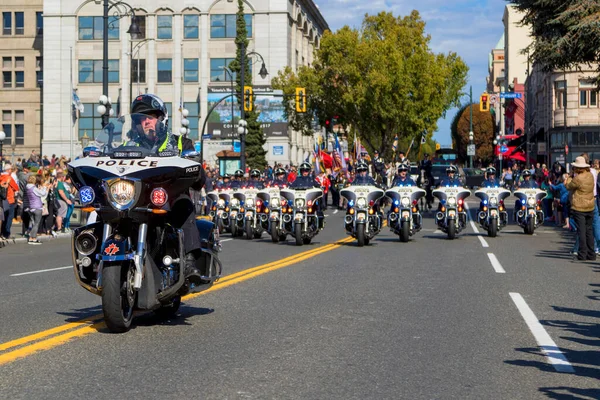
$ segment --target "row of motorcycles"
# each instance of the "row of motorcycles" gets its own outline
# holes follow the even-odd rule
[[[382,230],[384,218],[380,208],[384,198],[389,199],[390,207],[386,220],[392,232],[399,236],[400,242],[408,242],[411,237],[422,229],[422,217],[418,205],[420,199],[426,195],[426,191],[418,187],[394,187],[384,191],[374,186],[352,186],[341,190],[340,194],[349,202],[345,220],[345,228],[347,233],[356,239],[359,247],[369,244],[370,240]],[[438,199],[440,204],[435,215],[435,223],[441,231],[447,234],[449,240],[455,239],[458,233],[465,229],[467,224],[467,213],[465,209],[465,201],[471,194],[470,190],[460,187],[440,187],[432,191],[432,195]],[[474,193],[481,201],[482,206],[478,212],[477,217],[480,226],[486,230],[489,237],[496,237],[498,232],[509,223],[504,201],[512,192],[503,188],[481,188]],[[531,235],[544,221],[544,214],[541,208],[541,202],[547,193],[539,189],[521,189],[513,192],[518,201],[515,210],[515,220],[523,229],[525,234]]]
[[[261,238],[265,231],[269,234],[273,242],[285,241],[288,235],[292,236],[298,246],[309,244],[324,226],[323,217],[318,214],[319,200],[323,195],[323,190],[318,188],[296,189],[288,188],[271,187],[263,189],[248,188],[232,189],[221,189],[206,193],[209,200],[209,213],[220,233],[228,232],[234,237],[244,237],[249,240]]]

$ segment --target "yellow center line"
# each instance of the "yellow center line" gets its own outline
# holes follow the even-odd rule
[[[79,321],[72,322],[47,330],[8,342],[0,344],[0,351],[2,351],[36,341],[36,342],[0,355],[0,366],[40,351],[48,350],[63,344],[72,339],[94,333],[106,326],[100,319],[102,315],[98,314]],[[259,276],[297,263],[340,247],[344,244],[354,240],[351,236],[331,244],[326,245],[269,263],[232,274],[225,277],[214,284],[211,288],[201,292],[184,296],[183,299],[188,300],[252,279]],[[70,331],[59,335],[51,336],[66,330]]]

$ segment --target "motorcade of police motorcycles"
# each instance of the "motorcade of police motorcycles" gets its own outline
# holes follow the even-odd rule
[[[122,146],[133,126],[140,126],[140,120],[151,117],[134,114],[111,120],[92,145],[84,150],[84,156],[68,164],[68,172],[78,190],[84,212],[98,212],[97,222],[75,229],[72,238],[72,254],[75,277],[78,284],[90,292],[101,297],[104,321],[111,332],[124,332],[130,329],[135,310],[152,310],[161,315],[174,315],[180,305],[182,295],[207,289],[220,277],[222,268],[218,255],[220,244],[218,230],[211,221],[202,219],[196,221],[200,237],[202,249],[196,265],[202,275],[202,284],[196,287],[185,279],[185,255],[183,230],[173,226],[168,221],[172,207],[179,196],[187,192],[199,176],[201,165],[192,159],[180,158],[177,152],[163,151],[153,152],[143,147]]]
[[[240,213],[237,219],[237,228],[239,231],[238,236],[245,234],[246,239],[251,240],[254,238],[260,238],[262,235],[263,229],[258,216],[258,208],[262,205],[262,201],[257,199],[258,189],[252,188],[241,188],[233,193],[233,197],[240,201]]]
[[[288,233],[294,237],[297,246],[301,246],[304,244],[310,244],[311,240],[318,234],[323,227],[324,221],[320,222],[317,213],[319,200],[323,195],[323,190],[319,188],[299,189],[286,188],[280,190],[281,196],[288,201],[288,210],[290,207],[293,211],[283,218],[290,221],[284,224]]]
[[[277,243],[280,241],[285,241],[287,237],[283,223],[282,203],[288,205],[285,199],[282,200],[279,187],[269,187],[259,191],[256,197],[262,201],[262,206],[259,213],[259,217],[264,230],[266,230],[270,235],[273,243]]]
[[[410,237],[422,229],[422,217],[418,208],[419,200],[423,198],[426,194],[426,190],[416,187],[408,186],[406,187],[394,187],[387,190],[385,194],[391,201],[391,207],[387,218],[389,227],[394,233],[398,235],[401,242],[408,242]]]
[[[209,214],[213,222],[217,227],[220,234],[231,231],[230,217],[235,218],[235,210],[231,210],[230,206],[231,200],[231,189],[218,189],[207,193],[207,197],[211,203],[211,209]]]
[[[440,207],[437,212],[435,217],[435,221],[439,229],[443,232],[447,234],[448,239],[452,240],[466,227],[467,217],[465,210],[464,203],[465,199],[470,196],[471,192],[461,187],[440,187],[432,191],[433,196],[438,199],[440,203]]]
[[[340,195],[347,200],[347,210],[344,220],[344,224],[346,232],[357,240],[358,247],[362,247],[369,244],[370,240],[374,238],[380,231],[383,223],[378,207],[379,200],[385,195],[384,191],[375,186],[350,186],[340,191]]]
[[[544,214],[541,207],[541,202],[547,195],[545,191],[538,189],[529,189],[522,188],[513,192],[514,196],[518,199],[521,206],[515,209],[517,223],[523,228],[525,234],[532,235],[535,231],[536,228],[543,224],[544,220]]]
[[[478,221],[481,227],[487,230],[489,237],[496,237],[498,232],[508,224],[508,215],[503,201],[511,194],[510,190],[500,187],[496,187],[494,188],[480,188],[473,194],[480,199],[483,206],[478,213]]]

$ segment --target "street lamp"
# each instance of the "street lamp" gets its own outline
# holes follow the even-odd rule
[[[241,151],[240,154],[240,163],[242,167],[242,172],[243,170],[245,174],[245,153],[244,155],[245,147],[245,136],[247,132],[247,123],[244,119],[240,119],[238,123],[238,125],[237,132],[240,138]]]
[[[135,13],[132,7],[128,4],[122,1],[115,2],[109,6],[109,0],[103,0],[103,65],[103,73],[102,77],[103,87],[103,97],[108,98],[108,33],[109,25],[108,21],[109,17],[109,11],[114,7],[116,7],[113,17],[116,21],[127,16],[131,16],[131,23],[127,33],[136,38],[141,34],[139,27],[136,22]],[[110,101],[107,103],[100,101],[101,105],[105,106],[105,111],[102,115],[102,127],[104,128],[107,124],[112,110]],[[128,8],[124,13],[119,10],[119,6],[124,6]],[[100,111],[100,105],[97,110]],[[111,24],[115,22],[114,20]]]
[[[3,142],[6,138],[6,135],[4,131],[0,131],[0,168],[3,172],[3,155],[2,151],[3,147]]]

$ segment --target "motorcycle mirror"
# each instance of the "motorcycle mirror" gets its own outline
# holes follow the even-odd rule
[[[86,157],[99,157],[103,154],[102,153],[101,149],[94,146],[88,146],[83,149],[83,156]]]
[[[182,152],[182,157],[189,159],[194,159],[192,158],[200,157],[200,153],[194,150],[187,150]]]

